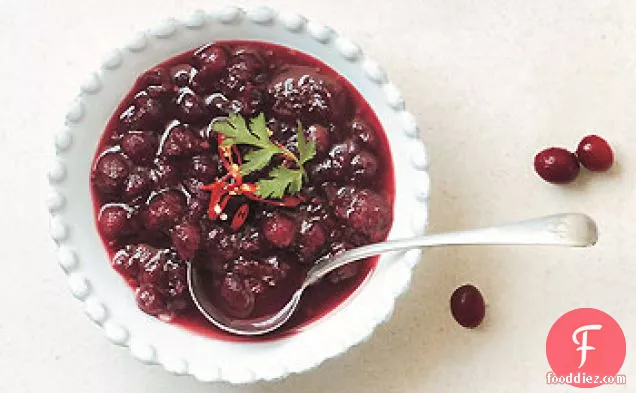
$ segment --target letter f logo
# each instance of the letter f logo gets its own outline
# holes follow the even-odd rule
[[[576,350],[581,352],[581,362],[578,368],[580,368],[585,364],[586,360],[587,351],[591,350],[595,350],[595,348],[587,345],[588,339],[588,330],[600,330],[602,327],[602,325],[586,325],[580,327],[573,332],[572,339],[575,344],[580,345]],[[582,332],[582,337],[581,342],[577,339],[577,335]]]

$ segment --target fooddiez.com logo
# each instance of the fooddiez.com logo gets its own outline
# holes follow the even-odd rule
[[[626,356],[626,343],[624,334],[620,326],[611,316],[604,312],[593,308],[581,308],[570,311],[558,319],[551,328],[546,341],[546,353],[548,361],[552,370],[546,374],[546,384],[568,384],[575,387],[588,388],[609,384],[626,384],[626,376],[619,373]]]

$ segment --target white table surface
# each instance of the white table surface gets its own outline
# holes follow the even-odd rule
[[[208,385],[136,362],[127,351],[111,345],[84,315],[78,302],[69,295],[63,274],[54,259],[43,202],[47,187],[43,174],[51,152],[49,143],[52,132],[60,127],[66,107],[77,90],[80,78],[96,66],[106,50],[125,41],[134,30],[145,28],[165,16],[219,3],[198,0],[0,1],[1,105],[0,204],[4,211],[0,236],[4,252],[0,269],[0,393],[45,392],[133,393],[212,392],[562,392],[576,389],[546,385],[545,339],[550,326],[563,313],[577,307],[597,307],[611,314],[621,324],[627,338],[627,358],[621,372],[627,375],[628,385],[603,387],[600,392],[636,390],[636,264],[632,247],[636,234],[636,175],[636,57],[636,3],[632,1],[471,0],[377,1],[364,0],[270,1],[273,6],[292,9],[323,22],[359,42],[368,53],[382,63],[405,96],[409,109],[416,115],[430,152],[432,187],[430,214],[431,230],[449,230],[562,211],[586,211],[598,220],[602,239],[595,248],[582,250],[537,248],[448,248],[427,251],[415,274],[410,292],[400,300],[392,320],[378,329],[371,340],[311,372],[278,382],[247,386]],[[618,165],[608,175],[583,175],[573,187],[553,187],[538,180],[531,167],[534,153],[547,145],[575,146],[580,137],[593,130],[614,144]],[[488,300],[486,324],[474,332],[462,329],[449,317],[448,300],[453,288],[467,281],[479,285]]]

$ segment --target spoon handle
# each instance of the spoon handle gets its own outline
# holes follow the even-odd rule
[[[500,225],[476,229],[452,232],[432,234],[406,239],[393,240],[368,245],[347,251],[335,257],[319,261],[309,270],[304,287],[310,285],[329,272],[348,263],[387,252],[408,249],[452,245],[551,245],[577,247],[583,247],[590,246],[596,243],[598,237],[596,224],[589,216],[579,213],[565,213]]]

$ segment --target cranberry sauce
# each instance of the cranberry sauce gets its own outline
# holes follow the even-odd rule
[[[199,267],[210,299],[220,308],[235,318],[250,318],[271,314],[287,302],[316,260],[361,245],[384,240],[391,228],[394,193],[393,167],[386,137],[370,106],[346,80],[317,59],[291,49],[265,43],[228,41],[211,44],[173,57],[142,74],[112,116],[100,140],[91,171],[91,188],[97,227],[115,268],[132,287],[138,306],[143,312],[208,336],[232,340],[241,339],[215,329],[197,311],[188,292],[185,271],[186,261]],[[298,193],[290,185],[284,197],[255,198],[255,194],[229,192],[223,203],[216,200],[215,190],[229,185],[218,183],[233,176],[234,191],[242,179],[227,161],[235,158],[240,162],[259,148],[245,143],[229,148],[219,144],[218,122],[226,122],[238,113],[251,127],[250,120],[263,113],[272,143],[288,154],[243,177],[258,193],[261,180],[268,179],[274,169],[306,171]],[[373,269],[375,258],[338,269],[307,290],[298,311],[283,329],[265,338],[281,337],[329,312],[353,293]],[[315,155],[304,163],[287,159],[301,151],[301,135],[315,143]]]

